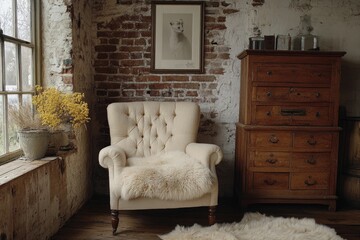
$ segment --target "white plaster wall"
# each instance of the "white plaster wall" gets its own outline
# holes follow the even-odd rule
[[[71,60],[72,40],[72,24],[70,14],[68,10],[68,6],[71,6],[71,1],[59,0],[48,0],[44,1],[41,1],[42,5],[42,50],[43,54],[42,59],[42,80],[44,86],[56,86],[64,90],[72,90],[72,85],[66,85],[63,83],[61,74],[64,67],[64,61]]]

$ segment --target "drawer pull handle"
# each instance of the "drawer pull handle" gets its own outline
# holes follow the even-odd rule
[[[320,112],[316,112],[316,117],[320,117]]]
[[[267,159],[266,162],[271,164],[275,164],[277,161],[277,159]]]
[[[272,93],[271,92],[267,92],[266,96],[267,94],[267,97],[272,97]]]
[[[272,71],[267,71],[267,75],[271,76],[272,75]]]
[[[276,180],[270,179],[265,179],[264,182],[265,184],[270,185],[274,185],[276,182]]]
[[[316,160],[312,155],[311,158],[308,159],[307,162],[308,163],[312,165],[316,164]]]
[[[279,142],[279,140],[275,135],[271,135],[270,139],[269,137],[269,142],[270,142],[275,144]]]
[[[318,92],[314,95],[318,98],[320,97],[320,93]]]
[[[280,115],[281,114],[283,116],[306,116],[306,110],[304,109],[281,109]]]
[[[310,178],[304,181],[304,183],[308,186],[312,186],[317,184],[317,181],[312,179],[313,178]]]
[[[313,146],[317,144],[317,142],[312,135],[311,139],[307,140],[307,142],[308,144]]]
[[[271,116],[271,111],[269,111],[265,114],[268,116]]]

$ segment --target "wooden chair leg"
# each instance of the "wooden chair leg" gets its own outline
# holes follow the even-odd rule
[[[216,223],[216,206],[210,206],[209,209],[208,217],[209,225],[212,225]]]
[[[111,220],[113,232],[113,234],[114,236],[118,227],[119,219],[118,214],[119,216],[119,211],[117,210],[111,210]]]

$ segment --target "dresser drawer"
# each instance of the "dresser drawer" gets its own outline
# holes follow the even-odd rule
[[[294,190],[315,189],[328,189],[329,187],[329,174],[326,170],[326,172],[310,173],[292,173],[291,176],[291,189]]]
[[[330,162],[331,156],[330,152],[319,153],[315,153],[314,152],[310,153],[293,153],[293,155],[291,163],[291,167],[295,169],[298,168],[303,168],[311,170],[314,169],[321,169],[326,170],[330,169]]]
[[[287,173],[260,173],[257,172],[253,173],[253,188],[256,189],[289,189],[289,174]]]
[[[291,154],[290,152],[267,152],[254,151],[250,152],[250,157],[251,165],[255,167],[288,167],[290,166]]]
[[[332,109],[330,105],[325,106],[303,105],[302,106],[276,105],[255,105],[255,108],[253,112],[253,123],[263,125],[300,125],[323,126],[329,126],[332,124],[332,120],[331,116]]]
[[[295,132],[294,135],[294,149],[312,149],[316,150],[321,149],[331,149],[332,145],[333,138],[333,134],[331,133],[315,132]]]
[[[255,64],[253,81],[278,83],[308,83],[327,84],[331,84],[331,78],[332,70],[331,65],[319,65],[313,64],[309,65],[303,64],[272,64],[262,63],[260,64]]]
[[[330,88],[316,88],[294,87],[265,87],[259,86],[253,88],[252,100],[260,102],[275,102],[273,101],[282,102],[310,102],[314,103],[325,102],[331,102],[331,92]]]
[[[253,131],[255,132],[250,132],[250,146],[258,148],[258,147],[271,148],[291,148],[292,146],[292,133],[288,131],[281,131],[267,132],[263,132]]]

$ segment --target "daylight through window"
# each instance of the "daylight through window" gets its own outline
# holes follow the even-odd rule
[[[35,20],[33,0],[0,0],[0,83],[0,121],[1,125],[0,130],[0,163],[9,159],[15,156],[14,154],[20,150],[15,127],[9,119],[8,111],[10,107],[18,107],[27,103],[31,103],[31,100],[34,89],[35,81],[35,53],[34,18]]]

